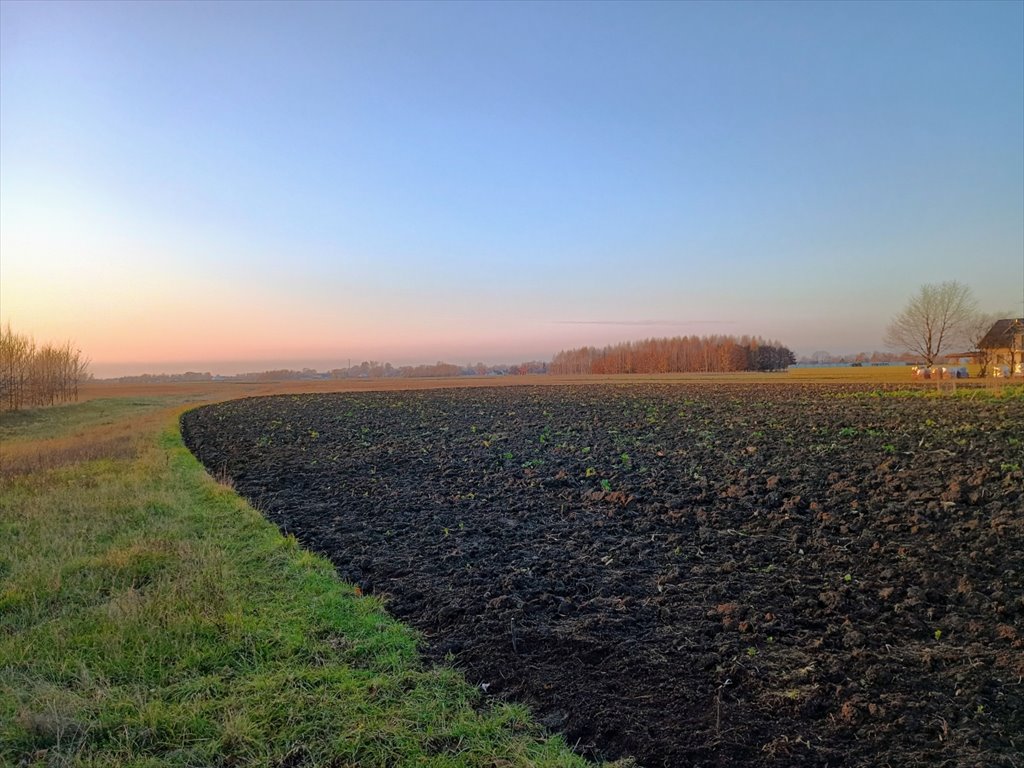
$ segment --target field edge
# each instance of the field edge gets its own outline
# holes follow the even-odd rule
[[[182,442],[178,418],[193,405],[169,408],[154,432],[151,421],[134,457],[97,458],[0,479],[0,762],[22,765],[255,765],[585,766],[559,736],[547,736],[523,706],[485,701],[454,668],[425,666],[417,650],[415,632],[388,616],[379,601],[342,582],[326,559],[302,549],[229,488],[212,478]]]

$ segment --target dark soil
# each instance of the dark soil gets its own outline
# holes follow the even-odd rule
[[[453,663],[491,695],[520,700],[584,754],[608,759],[631,754],[644,766],[1023,766],[1024,744],[1024,400],[921,397],[921,392],[877,392],[858,386],[636,385],[449,390],[272,397],[229,402],[188,412],[182,419],[185,441],[215,476],[230,476],[239,492],[303,544],[330,557],[343,577],[385,598],[390,612],[421,630],[427,655]]]

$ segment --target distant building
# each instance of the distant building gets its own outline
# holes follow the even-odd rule
[[[964,365],[978,362],[984,358],[985,354],[981,352],[968,351],[956,352],[942,355],[942,358],[950,364],[957,364]]]
[[[988,358],[991,365],[1000,369],[1004,367],[1015,374],[1020,374],[1024,357],[1024,318],[1008,318],[998,320],[986,334],[979,344],[979,348],[988,352]]]

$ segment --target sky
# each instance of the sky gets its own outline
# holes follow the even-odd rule
[[[1024,315],[1024,3],[584,3],[61,3],[0,1],[0,320],[41,341],[73,340],[92,361],[96,376],[204,370],[228,373],[285,366],[326,368],[371,359],[396,363],[546,360],[560,349],[658,336],[747,333],[780,340],[799,354],[882,350],[885,325],[921,284],[957,279],[971,287],[983,308]]]

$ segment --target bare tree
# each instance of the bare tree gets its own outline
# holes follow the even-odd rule
[[[887,329],[886,342],[890,347],[907,351],[921,356],[927,365],[931,366],[944,350],[957,343],[966,343],[965,337],[969,322],[975,312],[976,302],[969,287],[956,281],[947,281],[942,283],[922,285],[900,313],[894,317]]]
[[[966,338],[972,350],[976,350],[976,358],[981,367],[981,377],[988,375],[992,358],[992,350],[981,346],[982,341],[998,320],[1007,316],[1007,313],[997,312],[979,312],[974,313],[968,321],[966,327]]]
[[[88,359],[68,341],[59,347],[48,343],[39,347],[31,336],[15,333],[9,323],[0,330],[0,411],[17,410],[23,407],[46,406],[78,399],[78,385],[88,378]]]

